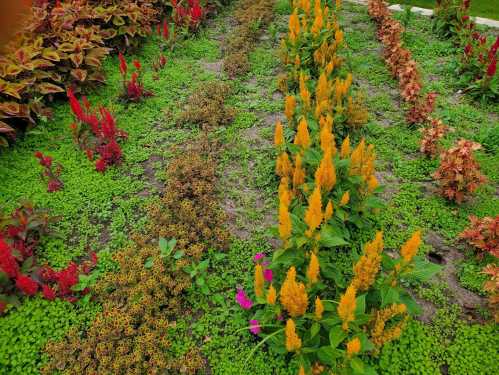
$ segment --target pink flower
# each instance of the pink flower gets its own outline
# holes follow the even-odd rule
[[[261,252],[260,252],[256,254],[255,255],[253,259],[254,262],[256,263],[265,257],[265,254]]]
[[[273,274],[272,270],[268,269],[265,269],[263,272],[264,278],[268,283],[272,282],[273,278]]]
[[[261,328],[258,320],[250,320],[250,332],[255,335],[257,335],[261,332]]]
[[[253,303],[247,296],[243,289],[238,288],[237,290],[236,299],[237,302],[243,309],[248,310],[252,308]]]

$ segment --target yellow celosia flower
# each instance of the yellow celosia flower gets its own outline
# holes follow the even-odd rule
[[[286,205],[284,206],[289,206],[291,202],[292,197],[291,193],[288,188],[289,186],[289,179],[286,177],[282,177],[280,183],[278,191],[278,194],[280,203]]]
[[[276,163],[276,174],[281,177],[285,177],[290,175],[292,171],[292,165],[289,159],[287,152],[282,152],[278,157]]]
[[[294,64],[297,69],[300,67],[301,63],[301,59],[299,55],[296,55],[295,58]]]
[[[351,284],[358,290],[363,291],[368,290],[375,280],[376,275],[379,271],[381,263],[381,255],[384,246],[383,241],[382,232],[377,232],[375,239],[365,245],[363,254],[357,263],[353,266],[354,278]]]
[[[351,158],[349,174],[352,175],[359,175],[359,177],[362,173],[362,170],[361,170],[364,159],[363,159],[365,155],[365,141],[363,138],[360,143],[358,145],[353,151],[351,155]]]
[[[311,142],[310,135],[308,128],[308,124],[304,116],[302,118],[299,123],[297,130],[296,136],[295,137],[294,144],[300,146],[304,149],[306,149],[310,146]]]
[[[332,130],[332,126],[333,124],[331,116],[328,114],[326,117],[322,116],[320,122],[321,129],[320,132],[320,143],[322,151],[325,152],[329,149],[331,150],[331,154],[332,156],[336,155],[337,151],[333,133]]]
[[[315,302],[315,313],[314,311],[315,319],[317,320],[321,320],[323,316],[324,311],[324,307],[322,302],[320,298],[317,295]]]
[[[336,9],[338,10],[341,6],[341,0],[336,0]]]
[[[326,207],[324,217],[325,221],[328,221],[333,215],[333,204],[331,200],[330,199]]]
[[[295,158],[295,167],[293,173],[293,187],[295,190],[305,182],[305,171],[302,166],[301,154],[297,154]]]
[[[354,355],[358,354],[360,351],[361,347],[361,343],[359,338],[357,337],[347,342],[347,356],[350,358]]]
[[[296,106],[296,100],[294,96],[290,95],[287,95],[285,99],[285,114],[288,121],[290,123],[292,122],[293,116],[295,112]]]
[[[319,8],[319,12],[316,13],[315,19],[311,29],[311,33],[315,36],[316,36],[320,33],[323,28],[323,17],[322,12]]]
[[[307,309],[308,303],[308,296],[304,284],[296,281],[296,270],[294,266],[288,270],[286,278],[281,288],[280,293],[280,299],[281,303],[286,311],[288,312],[291,317],[298,317],[304,315]]]
[[[370,193],[374,191],[379,185],[379,183],[375,175],[371,175],[368,180],[367,182],[368,186],[368,192]]]
[[[305,18],[304,16],[301,20],[301,26],[302,30],[300,30],[304,33],[306,33],[308,30],[308,24],[306,16]]]
[[[282,202],[279,206],[279,233],[280,237],[285,244],[291,235],[292,231],[292,226],[291,219],[289,211],[288,206]]]
[[[379,349],[386,343],[399,337],[408,317],[406,314],[405,318],[395,325],[388,329],[385,329],[386,324],[389,320],[398,315],[404,315],[407,311],[406,305],[402,304],[394,304],[376,312],[373,327],[371,333],[371,340],[375,346]]]
[[[332,190],[336,183],[336,173],[335,168],[333,162],[331,148],[328,148],[324,154],[323,158],[315,174],[315,181],[316,185],[321,187],[327,192]]]
[[[310,13],[311,5],[310,0],[301,0],[301,7],[304,12],[308,15]]]
[[[312,252],[311,254],[309,266],[307,270],[307,278],[310,285],[317,283],[320,271],[320,266],[318,258],[315,253],[316,252]]]
[[[303,366],[300,366],[300,368],[298,374],[299,375],[306,375],[305,370]]]
[[[281,121],[277,121],[275,129],[274,142],[276,146],[280,146],[284,144],[285,143],[284,134],[284,130],[283,125]]]
[[[305,109],[309,111],[311,108],[311,95],[306,85],[306,79],[303,70],[300,74],[300,81],[299,85],[300,91],[300,96],[304,105]]]
[[[305,222],[309,228],[306,233],[307,236],[311,237],[313,233],[321,223],[323,219],[321,195],[321,190],[320,186],[316,186],[313,192],[308,201],[309,205],[306,211],[305,216]]]
[[[416,231],[410,239],[402,246],[401,250],[401,254],[403,258],[405,263],[410,263],[414,257],[417,253],[418,249],[421,244],[421,231]]]
[[[264,281],[263,268],[261,264],[257,264],[255,267],[254,280],[254,285],[255,295],[258,297],[263,297],[264,293]]]
[[[290,17],[289,24],[289,38],[293,44],[296,40],[300,32],[300,24],[298,14],[298,10],[296,9]]]
[[[341,146],[340,157],[343,159],[347,158],[350,154],[350,139],[348,135],[344,140]]]
[[[333,71],[335,66],[334,67],[334,62],[332,61],[330,62],[326,65],[326,71],[325,69],[327,75],[329,76],[331,75]]]
[[[337,311],[339,316],[343,323],[342,326],[343,330],[347,331],[348,329],[349,323],[355,320],[356,298],[356,290],[354,286],[350,285],[347,289],[344,295],[341,296]]]
[[[348,204],[350,200],[350,195],[349,191],[348,191],[343,194],[341,199],[340,202],[340,206],[344,206]]]
[[[322,72],[319,78],[316,89],[316,101],[319,102],[324,101],[329,99],[329,94],[330,92],[328,80],[326,75],[325,72]]]
[[[267,294],[267,303],[271,305],[275,305],[277,296],[276,290],[273,286],[272,283],[269,287]]]
[[[342,31],[340,30],[336,30],[335,35],[335,40],[337,44],[341,44],[342,43],[344,39],[344,35]]]
[[[288,352],[294,352],[298,351],[301,347],[302,346],[302,342],[299,336],[297,335],[296,330],[296,326],[293,320],[292,319],[288,319],[286,323],[285,333],[286,339],[286,348]]]

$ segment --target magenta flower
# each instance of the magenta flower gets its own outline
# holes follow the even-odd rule
[[[254,256],[253,261],[256,263],[265,257],[265,254],[260,252],[261,253],[258,253]]]
[[[268,283],[272,282],[273,278],[273,274],[272,270],[268,269],[265,269],[263,272],[264,278]]]
[[[250,320],[250,332],[254,334],[254,335],[258,335],[261,331],[261,326],[260,328],[259,321],[257,320]]]
[[[248,310],[252,307],[253,303],[248,297],[244,291],[243,289],[239,288],[237,289],[236,300],[237,302],[243,309]]]

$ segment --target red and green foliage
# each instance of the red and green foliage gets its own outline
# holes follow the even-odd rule
[[[128,65],[122,53],[120,51],[119,56],[119,70],[122,77],[123,88],[124,92],[123,92],[122,96],[125,100],[133,102],[138,102],[147,97],[151,97],[153,95],[151,91],[145,90],[141,77],[142,67],[141,63],[137,60],[134,60],[133,63],[135,70],[131,73],[131,77],[132,78],[128,79]]]
[[[480,256],[484,256],[484,253],[488,253],[499,259],[499,214],[495,218],[491,217],[485,217],[481,219],[475,216],[469,216],[470,226],[460,234],[460,238],[464,239],[469,244],[480,251]]]
[[[435,103],[437,94],[433,92],[428,94],[424,99],[420,98],[416,101],[406,114],[406,119],[409,124],[422,124],[427,122],[431,120],[430,117],[431,113],[433,113],[435,108]]]
[[[61,190],[64,186],[63,182],[59,178],[62,171],[62,165],[59,163],[56,164],[54,169],[53,161],[52,157],[43,155],[41,152],[37,151],[34,156],[39,160],[39,164],[43,167],[43,171],[41,175],[43,179],[47,178],[48,192],[55,192]]]
[[[460,63],[460,75],[462,84],[466,87],[466,91],[470,92],[473,96],[480,96],[486,99],[499,99],[499,80],[497,72],[497,52],[499,48],[499,35],[493,44],[487,43],[487,37],[475,31],[471,33],[463,45],[463,54]]]
[[[489,306],[494,315],[495,322],[499,324],[499,266],[490,264],[484,268],[483,273],[489,275],[490,279],[484,284],[484,289],[489,295]]]
[[[206,12],[201,5],[199,0],[187,0],[187,4],[183,1],[171,0],[171,4],[173,9],[172,16],[176,26],[194,31],[197,30],[200,25],[203,18],[206,14]]]
[[[127,133],[117,127],[115,119],[107,109],[103,107],[99,108],[99,113],[91,110],[91,106],[87,99],[83,96],[83,107],[79,102],[70,88],[67,93],[70,103],[71,109],[77,121],[71,125],[74,142],[86,153],[88,158],[92,161],[98,155],[95,165],[97,171],[104,172],[108,166],[120,164],[122,160],[122,151],[118,141],[128,137]]]
[[[36,250],[41,238],[46,232],[49,223],[53,221],[46,212],[36,210],[28,202],[9,215],[0,216],[0,313],[2,313],[7,305],[18,305],[20,295],[31,296],[41,292],[44,298],[51,300],[59,297],[74,303],[79,297],[87,292],[86,290],[78,291],[72,290],[78,283],[80,274],[87,274],[97,265],[97,257],[94,253],[90,254],[90,260],[84,262],[79,266],[72,262],[64,270],[56,271],[45,265],[41,267],[37,262]]]
[[[420,151],[427,156],[433,158],[437,156],[440,152],[440,147],[439,142],[442,137],[449,131],[449,127],[442,123],[442,121],[436,119],[432,119],[430,125],[426,127],[421,130],[422,134],[421,144]]]
[[[467,193],[473,193],[481,184],[485,183],[486,179],[480,172],[480,166],[473,156],[473,152],[481,148],[480,144],[468,140],[462,139],[457,142],[455,146],[446,151],[441,154],[441,161],[440,166],[433,176],[438,182],[440,186],[442,195],[446,198],[459,204],[462,203]]]
[[[433,31],[441,37],[454,37],[459,35],[464,29],[469,28],[472,23],[469,14],[471,0],[437,0],[434,8]]]

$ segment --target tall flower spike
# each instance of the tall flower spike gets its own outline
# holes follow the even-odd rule
[[[311,31],[314,36],[316,36],[320,33],[323,28],[323,17],[321,9],[319,7],[319,11],[316,14],[314,22],[312,26]]]
[[[290,17],[289,24],[289,38],[292,43],[295,43],[298,36],[300,32],[300,24],[298,16],[298,10],[296,9]]]
[[[298,317],[304,315],[307,309],[308,305],[308,296],[304,284],[296,281],[296,270],[294,266],[288,270],[285,281],[284,281],[280,291],[280,299],[283,306],[288,313],[292,317]]]
[[[315,313],[314,311],[315,319],[317,320],[321,320],[323,316],[324,308],[323,304],[320,298],[317,295],[315,302]]]
[[[296,136],[295,137],[294,144],[300,146],[304,149],[306,149],[310,146],[311,142],[310,136],[308,128],[308,124],[304,116],[302,118],[299,123]]]
[[[361,343],[359,338],[357,337],[347,342],[347,356],[350,358],[355,355],[359,353],[361,348]]]
[[[343,330],[348,331],[349,323],[355,320],[356,298],[356,290],[354,286],[350,285],[347,289],[344,295],[341,296],[340,301],[338,307],[338,314],[343,323],[342,326]]]
[[[306,232],[306,236],[311,237],[314,231],[318,228],[321,223],[323,219],[321,190],[320,186],[316,186],[313,192],[308,201],[309,205],[306,211],[305,216],[305,222],[308,226],[309,229]]]
[[[336,173],[335,168],[333,163],[332,154],[331,148],[328,148],[324,154],[323,158],[315,174],[315,181],[316,185],[321,187],[327,192],[332,190],[336,183]]]
[[[403,259],[405,263],[410,263],[414,257],[417,253],[418,249],[421,244],[421,231],[416,231],[410,239],[402,246],[401,250],[401,254]]]
[[[301,155],[297,154],[295,158],[295,168],[293,172],[293,187],[295,190],[299,188],[305,181],[305,171],[302,166],[302,162]]]
[[[272,284],[269,287],[267,294],[267,298],[266,299],[268,304],[273,305],[275,305],[276,301],[277,294],[275,289]]]
[[[308,89],[306,84],[305,73],[302,71],[300,74],[300,82],[299,86],[300,90],[300,96],[304,105],[305,108],[308,112],[311,108],[311,95],[309,90]]]
[[[302,342],[299,336],[297,335],[296,330],[296,326],[293,320],[292,319],[288,319],[286,323],[285,333],[286,339],[286,348],[288,352],[294,352],[298,351],[301,347],[302,346]]]
[[[352,283],[358,291],[365,291],[369,289],[374,282],[375,278],[379,271],[381,263],[381,255],[384,246],[383,241],[382,232],[377,232],[375,239],[365,245],[363,254],[357,263],[353,266],[354,276]]]
[[[289,184],[289,181],[287,177],[282,177],[280,183],[278,192],[279,196],[279,202],[284,205],[289,207],[292,198],[291,193],[288,188]]]
[[[282,152],[278,157],[276,163],[276,174],[281,177],[286,177],[291,175],[292,169],[292,165],[288,155],[287,152]]]
[[[329,200],[325,210],[324,216],[324,220],[327,221],[333,216],[333,210],[334,210],[332,201],[330,200]]]
[[[284,144],[285,142],[284,136],[284,132],[283,125],[281,121],[277,121],[275,128],[275,132],[274,139],[275,146],[280,146]]]
[[[343,194],[341,199],[340,202],[340,206],[344,206],[348,204],[350,200],[350,195],[349,191],[348,191]]]
[[[319,260],[315,252],[312,252],[311,254],[309,266],[307,270],[307,278],[310,285],[312,285],[318,282],[319,275],[320,271],[320,265]]]
[[[289,123],[291,123],[295,112],[296,106],[296,98],[291,95],[287,95],[285,99],[285,114],[287,119]]]
[[[279,231],[280,237],[285,244],[290,237],[292,232],[292,225],[289,210],[288,211],[288,206],[281,202],[279,208]]]
[[[264,281],[263,268],[261,264],[257,264],[256,266],[255,264],[254,285],[255,295],[260,298],[263,297],[264,293]]]
[[[316,101],[319,103],[323,101],[327,101],[329,98],[329,86],[327,77],[325,72],[321,72],[317,85],[316,92]]]
[[[344,140],[341,146],[340,157],[343,159],[347,158],[350,154],[350,139],[348,135]]]

